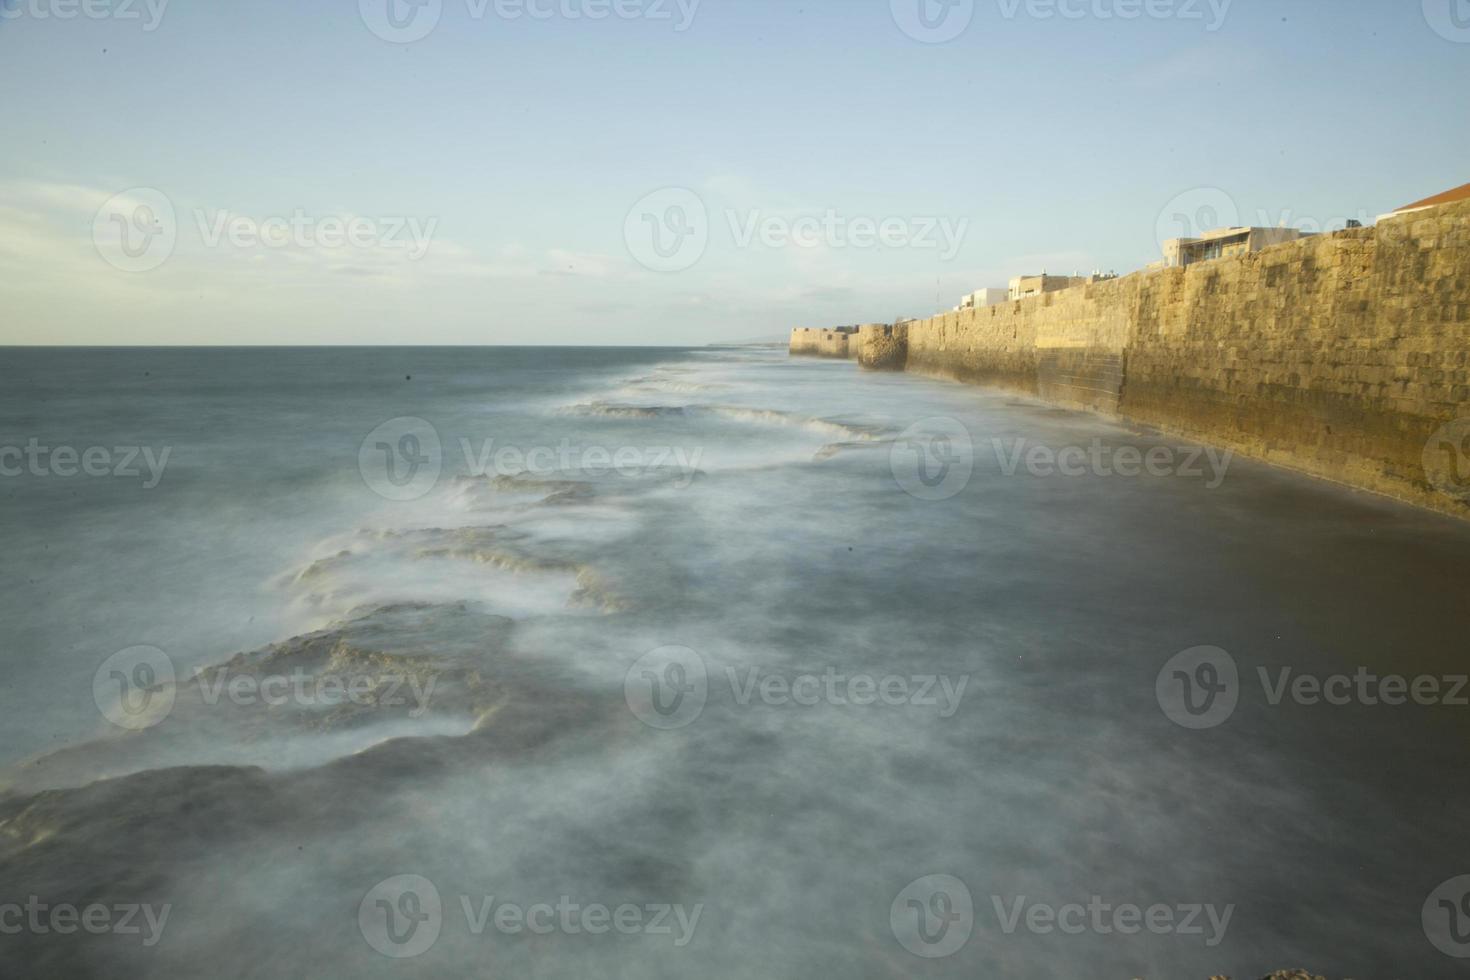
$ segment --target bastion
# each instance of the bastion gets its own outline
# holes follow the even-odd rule
[[[790,350],[793,355],[815,356],[842,359],[848,359],[851,355],[850,339],[855,333],[857,328],[845,327],[836,328],[799,328],[793,331],[791,339]]]

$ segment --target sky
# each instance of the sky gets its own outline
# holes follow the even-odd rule
[[[964,293],[1024,274],[1135,270],[1160,257],[1162,239],[1228,224],[1340,228],[1470,180],[1470,0],[252,0],[0,0],[0,344],[501,344],[684,345],[778,339],[793,327],[890,321],[952,308]]]

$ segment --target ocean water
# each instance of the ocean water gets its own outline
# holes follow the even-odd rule
[[[0,535],[0,666],[0,976],[127,977],[1250,977],[1296,965],[1359,980],[1463,975],[1437,922],[1446,883],[1470,873],[1464,752],[1470,531],[1449,519],[1004,393],[749,348],[698,349],[0,350]],[[1362,674],[1436,679],[1436,703],[1323,702],[1279,684]],[[92,930],[53,913],[96,910]],[[1133,475],[1120,449],[1160,465]]]

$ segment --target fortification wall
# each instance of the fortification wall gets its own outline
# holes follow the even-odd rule
[[[1271,247],[1253,254],[1090,284],[986,308],[945,314],[883,334],[878,326],[861,330],[852,345],[860,362],[872,367],[894,367],[1014,390],[1056,403],[1120,416],[1315,474],[1465,517],[1470,511],[1470,202],[1382,221],[1377,228],[1351,230]]]
[[[819,352],[818,339],[824,331],[818,328],[797,328],[792,331],[789,350],[791,355],[802,356],[816,356]]]
[[[825,328],[798,328],[792,331],[789,348],[790,354],[798,356],[813,356],[845,359],[856,356],[858,345],[853,327],[841,330]]]
[[[911,370],[1012,389],[1064,405],[1116,414],[1121,390],[1123,363],[1138,286],[1137,276],[1078,286],[990,307],[956,312],[909,324],[907,366]]]
[[[822,331],[817,340],[816,354],[820,356],[843,359],[849,358],[851,351],[850,334],[845,332],[829,331]]]
[[[853,355],[862,367],[877,370],[904,370],[907,356],[907,327],[903,325],[869,324],[861,326],[849,345],[854,349]]]
[[[1470,203],[1384,221],[1377,227],[1302,240],[1234,259],[1156,273],[1145,280],[1128,349],[1122,415],[1312,473],[1470,517],[1470,467],[1469,445],[1433,447],[1441,428],[1470,412]]]

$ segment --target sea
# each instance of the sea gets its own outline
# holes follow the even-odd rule
[[[1470,946],[1469,736],[1470,528],[1453,520],[1169,436],[991,389],[734,345],[699,348],[0,349],[0,975],[73,978],[732,977],[1254,978],[1284,967],[1364,980],[1461,976]]]

